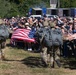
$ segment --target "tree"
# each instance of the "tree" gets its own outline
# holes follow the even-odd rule
[[[60,7],[65,8],[69,8],[76,7],[76,0],[60,0]]]
[[[28,13],[30,7],[49,7],[50,6],[49,2],[50,4],[50,0],[45,0],[47,1],[43,0],[0,0],[0,17],[3,17],[10,16],[8,17],[12,16],[16,16],[17,14],[22,15],[26,15],[26,13]]]

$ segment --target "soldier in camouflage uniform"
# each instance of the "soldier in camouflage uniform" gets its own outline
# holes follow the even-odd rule
[[[55,62],[59,68],[61,66],[60,61],[60,54],[59,47],[58,46],[54,46],[49,48],[47,47],[42,47],[41,56],[43,63],[44,61],[45,66],[48,66],[49,64],[49,68],[51,65],[51,67],[55,67]]]
[[[59,54],[60,56],[59,46],[51,46],[50,48],[45,46],[46,45],[42,42],[43,40],[41,42],[42,47],[41,45],[42,49],[41,47],[42,52],[41,53],[41,57],[45,64],[46,65],[50,65],[48,66],[54,67],[55,61],[57,64],[59,68],[61,66],[60,62],[60,58]],[[54,22],[50,22],[50,24],[48,22],[49,25],[48,26],[50,25],[51,28],[51,29],[55,29],[55,23]],[[44,37],[46,35],[41,36]],[[50,41],[50,40],[49,39],[49,41]]]
[[[5,60],[5,57],[3,52],[2,49],[5,48],[6,44],[6,39],[4,39],[1,35],[0,37],[0,58],[1,60]],[[4,22],[1,18],[0,20],[0,25],[1,27],[4,23]],[[2,39],[1,40],[1,38],[2,38]]]

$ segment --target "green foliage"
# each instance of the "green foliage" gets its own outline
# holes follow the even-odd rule
[[[30,7],[42,7],[40,8],[45,7],[50,7],[50,0],[0,0],[0,17],[10,17],[19,15],[22,16],[26,16],[26,14],[27,14]],[[76,7],[76,0],[59,0],[60,2],[60,7],[64,8],[68,8],[71,7],[69,8]]]
[[[3,17],[4,15],[5,14],[9,11],[11,7],[10,5],[11,4],[6,1],[2,1],[2,0],[0,2],[0,17]]]
[[[20,15],[21,16],[25,16],[26,14],[27,13],[28,13],[29,8],[32,7],[48,7],[49,6],[49,2],[48,1],[50,0],[47,0],[45,3],[45,0],[0,0],[0,17],[10,17]]]
[[[60,7],[65,8],[69,8],[76,7],[76,0],[60,0]]]

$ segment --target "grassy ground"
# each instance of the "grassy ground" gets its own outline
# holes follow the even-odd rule
[[[5,49],[3,49],[5,56],[6,60],[4,61],[0,60],[0,75],[76,75],[76,60],[73,58],[68,59],[67,57],[66,59],[60,58],[62,59],[62,63],[63,67],[61,68],[57,68],[53,69],[49,68],[45,68],[41,62],[40,55],[39,53],[29,52],[23,49],[13,48],[9,46],[8,47],[7,45]],[[7,44],[9,43],[8,41]]]

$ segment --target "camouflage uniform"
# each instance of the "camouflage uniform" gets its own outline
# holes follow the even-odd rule
[[[41,58],[45,65],[47,65],[47,48],[46,47],[42,48],[41,57]]]
[[[5,57],[3,52],[2,49],[3,48],[6,46],[5,42],[7,41],[5,40],[0,40],[0,57],[1,55],[0,59],[3,60],[5,60]]]
[[[59,58],[60,53],[58,47],[54,47],[52,50],[50,47],[51,51],[50,49],[49,51],[47,47],[43,47],[45,48],[42,48],[41,56],[42,60],[43,61],[45,65],[49,65],[49,67],[52,66],[50,67],[55,67],[55,65],[56,67],[55,62],[59,68],[61,66],[60,61],[60,56]]]
[[[49,21],[49,25],[52,29],[53,28],[55,27],[55,23],[51,21]]]
[[[45,21],[43,21],[43,25],[44,27],[48,27],[49,26],[48,19],[45,19]]]
[[[4,54],[2,50],[3,47],[4,49],[6,41],[2,36],[1,38],[3,39],[0,39],[0,57],[1,55],[0,59],[3,60],[5,59]],[[0,20],[0,24],[1,26],[5,23],[4,22],[1,18]]]
[[[54,62],[56,62],[58,66],[60,67],[60,61],[59,60],[60,58],[59,57],[60,54],[59,54],[60,52],[59,52],[59,46],[52,46],[51,42],[52,42],[51,36],[49,37],[49,35],[52,35],[48,32],[47,31],[45,27],[45,31],[42,32],[42,37],[46,37],[46,39],[44,38],[42,39],[42,41],[40,42],[41,50],[42,52],[41,52],[41,58],[42,58],[42,60],[45,63],[45,65],[50,65],[52,67],[54,66]],[[43,34],[45,34],[44,36]],[[47,41],[46,39],[48,39]],[[41,34],[41,31],[40,34]],[[43,32],[46,32],[46,33]],[[50,42],[50,43],[47,42]],[[49,45],[46,45],[49,44]],[[50,31],[50,32],[52,32]],[[54,29],[54,28],[53,28]],[[48,34],[47,33],[48,33]]]
[[[51,49],[53,50],[50,52],[50,63],[51,67],[55,67],[55,65],[56,67],[55,62],[59,68],[61,66],[60,61],[60,55],[59,48],[54,46],[55,47]]]

